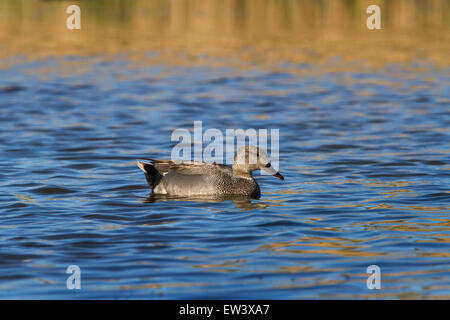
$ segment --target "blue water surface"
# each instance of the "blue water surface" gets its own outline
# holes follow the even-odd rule
[[[408,65],[386,65],[380,69],[352,68],[342,72],[325,66],[283,64],[276,69],[257,65],[247,69],[206,65],[142,65],[121,55],[110,58],[99,56],[31,61],[24,60],[0,71],[0,299],[193,299],[450,298],[450,226],[449,221],[450,183],[450,90],[449,71],[425,62]],[[144,176],[134,162],[143,158],[169,158],[174,144],[170,137],[176,127],[192,130],[194,121],[202,121],[203,129],[279,129],[280,169],[286,180],[255,174],[263,194],[259,200],[191,201],[184,199],[169,201],[153,201]],[[66,285],[68,265],[78,265],[81,270],[81,290],[68,290]],[[366,284],[370,264],[381,268],[381,290],[369,290]]]

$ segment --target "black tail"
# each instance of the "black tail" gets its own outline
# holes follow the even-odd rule
[[[138,161],[137,164],[139,168],[143,171],[144,171],[146,179],[149,185],[152,189],[156,187],[159,183],[162,177],[162,176],[159,172],[153,165],[146,163]]]

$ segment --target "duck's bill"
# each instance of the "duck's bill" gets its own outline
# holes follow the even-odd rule
[[[278,171],[276,174],[273,175],[281,180],[284,180],[284,178]]]
[[[280,179],[280,180],[284,180],[284,177],[272,167],[271,166],[269,167],[262,167],[263,170]]]

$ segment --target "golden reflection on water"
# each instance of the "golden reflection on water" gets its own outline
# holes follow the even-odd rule
[[[312,0],[298,1],[240,0],[206,1],[201,0],[171,1],[163,0],[143,1],[108,0],[75,1],[81,7],[81,30],[67,30],[65,9],[74,1],[47,1],[3,0],[0,4],[0,58],[13,57],[24,54],[33,59],[49,56],[107,54],[126,52],[142,61],[148,58],[148,49],[160,53],[151,57],[155,61],[178,64],[211,62],[211,58],[226,57],[222,64],[229,66],[241,62],[254,63],[305,62],[327,64],[331,57],[340,56],[345,60],[362,62],[379,65],[389,62],[408,62],[424,57],[439,65],[448,65],[448,53],[450,49],[450,2],[443,0],[423,1],[397,0],[393,1],[381,0],[376,2],[381,6],[382,30],[371,31],[366,28],[366,8],[374,1],[364,0],[347,1],[343,0],[316,1]]]
[[[364,252],[363,249],[368,245],[358,245],[359,242],[368,241],[364,240],[349,239],[337,237],[302,237],[294,241],[279,242],[263,245],[258,250],[272,251],[275,254],[328,254],[346,257],[368,257],[385,256],[387,253],[377,252]]]
[[[135,285],[126,285],[120,286],[120,290],[126,290],[147,289],[152,289],[171,288],[191,287],[202,286],[200,287],[211,285],[207,283],[192,283],[188,282],[190,283],[151,283]]]

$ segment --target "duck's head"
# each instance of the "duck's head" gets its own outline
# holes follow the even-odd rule
[[[237,172],[250,173],[255,170],[261,169],[269,173],[282,180],[285,178],[277,171],[272,167],[270,162],[265,151],[258,147],[254,146],[246,146],[240,148],[235,154],[233,166],[233,170]]]

